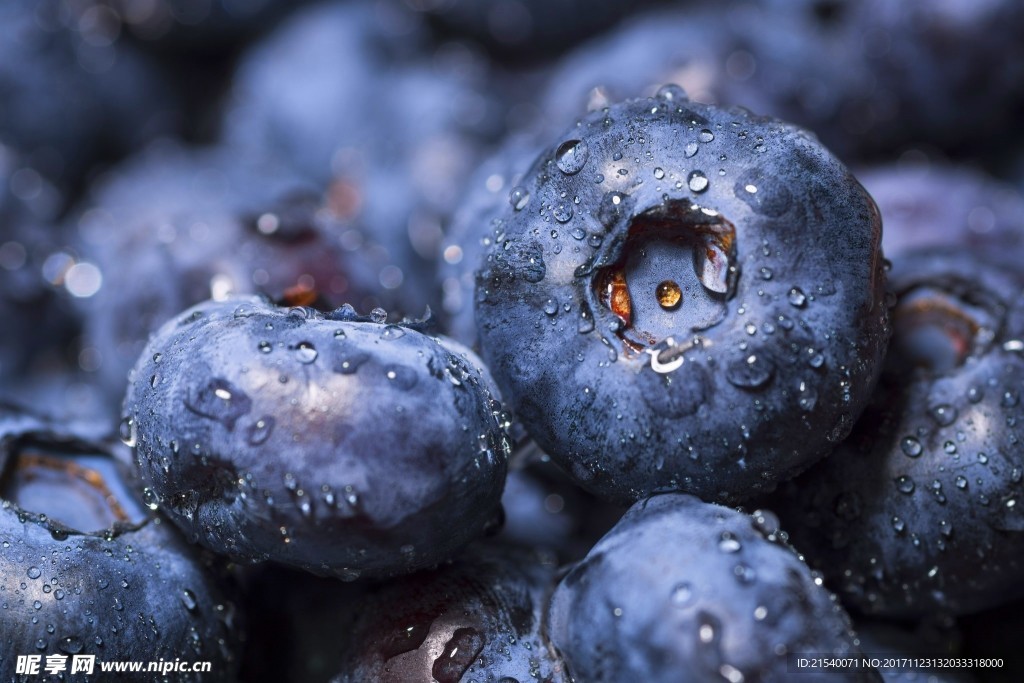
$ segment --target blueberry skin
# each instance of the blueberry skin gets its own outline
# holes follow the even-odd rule
[[[430,681],[441,683],[476,681],[490,683],[537,680],[546,683],[568,683],[562,664],[550,650],[541,632],[545,601],[555,582],[555,568],[527,552],[477,545],[454,562],[432,571],[421,572],[372,589],[357,607],[358,617],[351,631],[340,673],[331,683]]]
[[[636,503],[590,553],[563,577],[552,597],[548,613],[549,637],[575,680],[598,682],[627,681],[676,682],[684,671],[688,681],[753,680],[768,682],[793,680],[789,657],[802,653],[841,657],[859,654],[847,615],[793,551],[776,541],[772,518],[748,515],[682,494],[665,494]],[[801,672],[799,678],[811,681],[880,681],[873,669],[854,672]]]
[[[902,618],[977,612],[1024,594],[1024,515],[1018,502],[1024,497],[1024,460],[1021,455],[1019,427],[1024,417],[1020,394],[1024,375],[1024,312],[1019,275],[961,250],[917,252],[895,260],[890,278],[898,297],[893,317],[894,335],[878,390],[849,439],[824,461],[782,488],[767,502],[779,515],[793,542],[812,566],[822,570],[846,604],[866,614]]]
[[[483,353],[505,396],[538,444],[585,488],[607,499],[628,503],[656,491],[678,490],[715,500],[740,500],[794,475],[825,454],[850,431],[873,386],[888,335],[879,219],[873,202],[849,173],[806,132],[774,120],[688,102],[678,87],[666,86],[657,98],[632,100],[588,116],[544,154],[511,194],[485,265],[478,274],[476,311]],[[661,307],[657,283],[671,280],[677,286],[677,305]]]
[[[70,668],[71,655],[94,655],[98,661],[93,675],[75,674],[84,681],[104,680],[98,666],[100,661],[210,661],[211,672],[170,674],[170,681],[234,681],[242,627],[233,602],[229,600],[195,547],[186,543],[171,524],[157,517],[132,495],[127,481],[119,477],[117,465],[102,446],[80,440],[75,432],[7,405],[0,408],[0,584],[5,587],[0,616],[0,678],[6,681],[37,679],[15,675],[16,655],[65,655]],[[153,674],[145,672],[117,679],[129,681],[153,681]],[[82,492],[89,480],[104,496],[101,500]],[[40,457],[50,464],[33,465]]]
[[[509,446],[496,416],[501,412],[473,358],[462,358],[439,341],[402,326],[376,323],[345,308],[325,316],[311,309],[283,309],[252,298],[200,304],[167,323],[151,340],[135,368],[126,399],[121,433],[134,443],[138,466],[166,512],[193,541],[245,563],[273,560],[319,574],[349,579],[394,575],[439,563],[491,526],[498,511]]]

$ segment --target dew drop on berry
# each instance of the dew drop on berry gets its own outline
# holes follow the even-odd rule
[[[567,201],[563,201],[556,203],[552,210],[552,214],[558,223],[565,223],[572,219],[574,214],[574,210],[571,203]]]
[[[726,370],[726,379],[735,386],[746,389],[755,389],[764,386],[772,377],[774,370],[774,365],[771,360],[760,354],[752,353],[731,363]]]
[[[675,585],[671,592],[670,599],[673,606],[679,608],[684,608],[693,602],[694,594],[691,584],[687,582],[682,582]]]
[[[942,404],[932,408],[929,412],[932,418],[941,426],[948,426],[954,423],[958,416],[958,412],[956,408],[947,404]]]
[[[556,152],[556,163],[560,171],[567,175],[573,175],[582,170],[586,163],[589,155],[589,151],[587,143],[581,140],[569,140],[562,143],[558,148]]]
[[[908,475],[901,475],[895,479],[896,488],[900,492],[906,494],[911,494],[915,489],[915,483]]]
[[[806,305],[807,299],[803,291],[798,287],[792,287],[787,296],[789,303],[796,308],[802,308]]]
[[[309,342],[304,342],[299,343],[295,351],[296,358],[303,364],[311,364],[316,360],[318,353],[314,346]]]
[[[451,638],[445,645],[441,654],[434,661],[431,672],[434,679],[440,683],[458,683],[479,655],[485,643],[485,637],[475,629],[466,627],[456,629]]]
[[[265,443],[272,433],[275,425],[275,418],[269,415],[265,415],[252,424],[247,431],[247,441],[250,445],[257,446]]]
[[[906,436],[900,442],[900,447],[903,453],[909,457],[916,458],[920,456],[923,450],[921,443],[914,436]]]
[[[530,198],[530,194],[523,186],[516,186],[511,191],[509,195],[509,202],[515,211],[521,211],[528,203]]]
[[[701,193],[707,190],[709,185],[708,179],[704,173],[700,171],[692,171],[688,177],[688,186],[691,191],[697,193]]]
[[[664,310],[674,310],[679,307],[682,300],[682,291],[679,285],[675,281],[669,280],[665,280],[658,284],[656,288],[656,297],[659,304]]]
[[[678,85],[674,84],[667,84],[658,89],[656,97],[663,100],[671,102],[678,102],[687,101],[688,97],[684,89]]]
[[[130,417],[124,417],[119,424],[119,437],[124,444],[129,447],[134,447],[137,441],[137,428],[134,420]]]

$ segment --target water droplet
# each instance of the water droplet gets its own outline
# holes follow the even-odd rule
[[[929,413],[934,420],[941,426],[948,426],[954,423],[958,416],[958,412],[956,408],[947,404],[941,404],[930,409]]]
[[[379,324],[384,324],[387,320],[387,311],[380,307],[376,307],[371,310],[370,317],[373,322]]]
[[[38,579],[41,575],[41,570],[35,566],[31,566],[27,571],[27,576],[31,579]]]
[[[569,140],[562,143],[558,148],[556,152],[556,163],[559,169],[567,175],[574,175],[584,168],[589,155],[589,151],[587,143],[581,140]]]
[[[515,211],[521,211],[528,203],[530,198],[530,194],[523,186],[516,186],[511,191],[509,197],[509,202]]]
[[[789,303],[796,308],[802,308],[806,306],[807,298],[803,291],[798,287],[792,287],[787,296]]]
[[[818,394],[816,390],[809,384],[805,382],[800,382],[798,389],[799,393],[798,398],[798,404],[801,409],[807,412],[812,411],[816,405]]]
[[[248,429],[247,434],[247,441],[250,445],[255,446],[261,445],[268,440],[274,429],[275,425],[275,418],[269,415],[265,415],[252,424]]]
[[[903,453],[909,457],[916,458],[920,456],[923,451],[923,448],[920,442],[913,436],[906,436],[900,442],[900,447]]]
[[[355,373],[370,357],[368,353],[352,350],[345,350],[334,354],[332,365],[332,370],[337,373],[346,375]]]
[[[380,336],[381,340],[392,341],[404,337],[406,333],[405,329],[397,325],[387,325],[382,332]]]
[[[314,362],[318,356],[318,353],[314,346],[309,342],[304,341],[299,343],[295,350],[296,356],[299,361],[304,364],[310,364]]]
[[[742,547],[740,542],[731,532],[723,532],[720,537],[718,547],[720,551],[729,554],[738,552]]]
[[[270,342],[266,341],[260,341],[258,344],[258,348],[261,353],[268,354],[273,350],[273,346]]]
[[[679,307],[682,299],[682,291],[679,285],[675,281],[669,280],[665,280],[658,284],[656,288],[656,297],[659,304],[664,310],[673,310]]]
[[[446,643],[442,652],[434,661],[431,672],[435,680],[439,683],[458,683],[462,678],[479,655],[485,643],[485,638],[480,632],[472,628],[460,628],[455,630],[450,640]]]
[[[753,583],[756,579],[756,571],[748,565],[741,563],[732,568],[734,575],[740,583],[745,584]]]
[[[656,167],[653,172],[654,179],[660,180],[664,178],[665,174],[664,170],[660,167]]]
[[[684,147],[684,156],[687,158],[691,158],[696,155],[699,150],[699,145],[695,142],[690,141]]]
[[[964,477],[962,475],[958,475],[955,479],[955,484],[958,489],[963,490],[967,489],[968,485],[968,480]]]
[[[761,387],[768,383],[774,373],[774,364],[765,356],[753,353],[731,362],[726,371],[726,379],[735,386],[747,389],[753,389]]]
[[[412,389],[418,383],[418,374],[414,369],[403,365],[393,364],[389,364],[384,367],[385,377],[398,388],[404,391]]]
[[[558,312],[558,303],[553,299],[549,298],[543,305],[543,309],[545,313],[550,316],[555,316]]]
[[[666,84],[659,88],[656,94],[656,97],[663,100],[671,102],[680,102],[688,100],[688,97],[683,88],[675,84]]]
[[[552,209],[552,214],[558,223],[565,223],[572,219],[574,214],[574,210],[572,204],[566,201],[559,201]],[[582,239],[582,236],[578,239]]]
[[[252,402],[250,398],[236,386],[222,378],[216,378],[199,387],[192,387],[188,396],[184,401],[187,408],[193,413],[222,423],[228,430],[232,430],[238,418],[248,413],[251,408]]]
[[[894,530],[898,533],[902,533],[905,529],[906,526],[904,521],[898,516],[893,516],[891,519],[891,524]]]
[[[905,494],[911,494],[915,489],[915,483],[908,475],[901,475],[894,480],[898,491]]]
[[[182,603],[188,612],[195,613],[198,604],[195,593],[189,589],[184,589],[181,596]]]
[[[81,653],[84,647],[84,642],[79,636],[68,636],[58,641],[58,646],[61,651],[67,654],[74,655]]]
[[[697,193],[701,193],[707,190],[709,185],[708,179],[704,173],[700,171],[692,171],[688,177],[688,186],[691,191]]]
[[[122,442],[130,448],[135,446],[137,441],[137,425],[131,417],[124,417],[119,424],[119,436]]]
[[[700,131],[698,139],[703,143],[707,143],[713,141],[715,137],[714,133],[708,129],[704,129]]]
[[[149,486],[143,488],[142,496],[144,504],[151,510],[156,510],[159,506],[159,495]]]
[[[679,608],[684,608],[693,602],[694,596],[692,586],[686,582],[681,582],[673,587],[670,597],[673,606]]]

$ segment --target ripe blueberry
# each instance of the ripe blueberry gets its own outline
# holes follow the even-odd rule
[[[477,283],[477,318],[483,352],[505,396],[538,444],[585,488],[610,499],[628,503],[656,491],[678,490],[717,500],[739,500],[798,473],[826,453],[849,432],[873,386],[888,335],[879,217],[872,201],[848,171],[804,131],[774,120],[689,102],[677,87],[667,85],[656,98],[628,101],[589,115],[548,150],[511,192]]]
[[[790,657],[801,652],[840,657],[858,653],[848,616],[793,551],[775,541],[772,516],[750,516],[685,495],[667,493],[636,503],[615,527],[560,582],[551,601],[548,614],[549,636],[575,680],[601,682],[627,681],[676,682],[685,671],[689,680],[776,681],[793,680]],[[810,680],[878,681],[873,670],[850,673],[806,673]]]
[[[494,523],[505,475],[508,445],[488,383],[472,356],[407,326],[378,323],[345,307],[325,316],[311,309],[282,309],[254,298],[202,303],[167,323],[151,340],[135,368],[125,403],[123,434],[134,446],[140,470],[160,501],[161,508],[195,541],[244,562],[274,560],[316,573],[348,579],[396,574],[438,564]]]
[[[1024,376],[1024,310],[1018,273],[1000,268],[966,251],[912,253],[894,262],[891,278],[898,297],[893,316],[894,335],[878,390],[850,438],[827,459],[778,491],[772,502],[795,546],[830,579],[832,586],[849,605],[864,613],[907,618],[937,613],[968,613],[994,606],[1024,592],[1024,467],[1018,431],[1024,415],[1020,392]]]
[[[226,599],[194,546],[187,544],[170,524],[156,517],[133,493],[116,460],[103,447],[79,439],[75,432],[4,405],[0,411],[0,584],[4,587],[0,615],[0,678],[16,680],[16,655],[60,656],[69,667],[73,655],[94,655],[97,680],[100,662],[113,660],[210,662],[209,674],[180,674],[175,681],[233,681],[241,629],[233,603]],[[153,673],[127,674],[123,681],[152,681]]]

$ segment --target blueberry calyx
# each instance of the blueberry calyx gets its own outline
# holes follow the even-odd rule
[[[679,332],[705,330],[721,322],[726,312],[726,302],[734,296],[738,276],[735,226],[715,211],[684,201],[667,201],[662,204],[619,220],[629,220],[624,230],[615,230],[625,239],[609,243],[606,253],[599,253],[596,262],[606,264],[591,274],[590,306],[629,352],[638,353]]]

